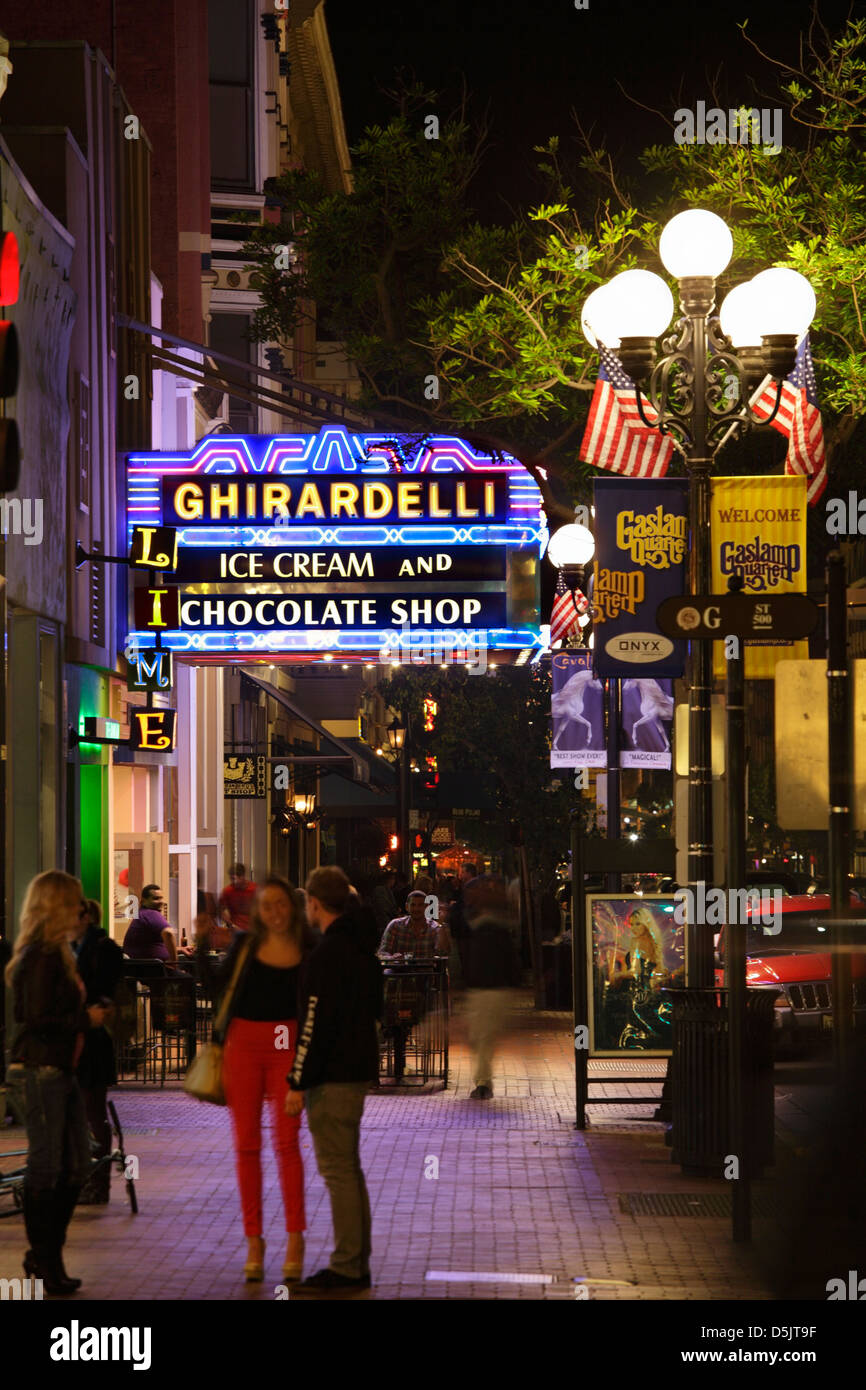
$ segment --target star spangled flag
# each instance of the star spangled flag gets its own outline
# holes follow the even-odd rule
[[[670,438],[661,434],[657,428],[647,427],[640,418],[635,397],[635,384],[625,372],[619,360],[613,352],[599,345],[600,367],[580,452],[581,460],[624,476],[659,478],[666,474],[675,447]],[[647,419],[654,422],[658,415],[642,394],[641,403]]]
[[[816,503],[826,487],[827,475],[822,420],[818,406],[815,375],[809,344],[809,335],[805,334],[799,346],[793,372],[783,381],[779,409],[771,425],[788,438],[788,449],[785,462],[785,473],[808,476],[807,498],[810,505]],[[751,404],[755,414],[766,420],[772,412],[776,402],[777,383],[767,375],[752,398]]]
[[[550,645],[559,640],[564,640],[579,628],[578,619],[586,613],[590,604],[580,589],[571,590],[567,586],[561,570],[557,582],[554,602],[552,607],[550,623]]]

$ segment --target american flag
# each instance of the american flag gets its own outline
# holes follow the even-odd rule
[[[580,589],[571,590],[566,584],[562,571],[560,569],[558,577],[550,622],[550,645],[559,640],[564,640],[579,627],[578,619],[588,611],[589,602]]]
[[[661,477],[666,474],[674,448],[673,442],[654,428],[648,428],[640,418],[635,398],[635,385],[614,353],[600,345],[600,367],[580,453],[581,459],[595,466],[630,477]],[[656,411],[642,395],[641,402],[647,420],[657,420]]]
[[[816,503],[826,487],[827,475],[822,420],[818,407],[815,375],[807,333],[800,342],[793,372],[783,381],[779,410],[771,425],[788,438],[788,449],[785,462],[785,473],[805,475],[809,478],[807,497],[810,504]],[[761,418],[766,419],[774,409],[778,384],[768,375],[751,400],[752,409]]]

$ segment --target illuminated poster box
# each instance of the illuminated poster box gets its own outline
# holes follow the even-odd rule
[[[131,540],[133,526],[177,528],[177,568],[161,600],[161,614],[176,615],[170,628],[159,624],[163,648],[196,661],[241,652],[260,656],[352,653],[370,656],[410,643],[413,634],[426,633],[451,648],[541,649],[538,560],[547,533],[537,486],[525,469],[509,455],[487,455],[451,435],[400,440],[401,467],[394,466],[394,437],[355,434],[330,425],[315,435],[207,438],[189,453],[130,454],[127,469],[127,521]],[[143,649],[154,647],[156,626],[147,604],[138,596],[134,634]]]

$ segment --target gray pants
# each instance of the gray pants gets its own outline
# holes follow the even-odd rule
[[[359,1156],[360,1124],[369,1082],[327,1083],[304,1092],[308,1123],[314,1146],[318,1169],[329,1191],[335,1242],[330,1264],[331,1270],[351,1278],[359,1278],[368,1274],[371,1246],[371,1220],[369,1199]]]

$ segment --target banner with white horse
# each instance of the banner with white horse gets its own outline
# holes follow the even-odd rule
[[[621,707],[620,764],[623,768],[646,767],[656,769],[671,769],[671,731],[674,714],[673,681],[640,677],[626,679],[622,682]]]
[[[586,767],[604,768],[608,764],[604,733],[603,684],[592,675],[592,651],[586,649],[554,652],[552,658],[553,675],[551,768]]]

